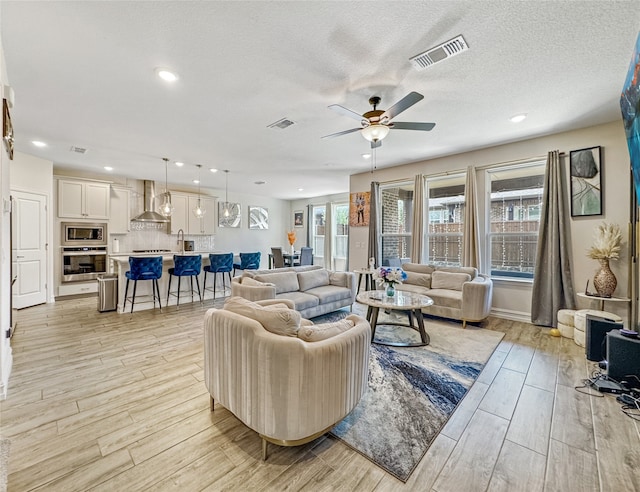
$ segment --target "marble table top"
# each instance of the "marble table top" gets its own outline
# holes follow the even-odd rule
[[[385,290],[368,291],[358,294],[357,301],[366,305],[383,309],[410,310],[420,309],[432,305],[434,302],[430,297],[423,295],[411,292],[400,291],[396,290],[394,296],[387,296]]]

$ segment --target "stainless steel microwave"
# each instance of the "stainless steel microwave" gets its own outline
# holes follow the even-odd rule
[[[62,222],[62,246],[107,246],[107,223],[74,223]]]

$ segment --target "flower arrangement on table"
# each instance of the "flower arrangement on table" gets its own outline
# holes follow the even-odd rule
[[[608,224],[604,222],[596,228],[594,239],[594,244],[588,249],[587,254],[589,258],[598,260],[601,267],[597,272],[593,280],[598,296],[603,297],[611,297],[617,285],[617,279],[610,269],[609,260],[617,260],[620,255],[622,236],[620,228],[617,224]]]
[[[395,284],[400,284],[407,279],[407,273],[400,268],[394,267],[381,267],[374,271],[372,276],[379,285],[386,285],[386,292],[389,297],[393,296],[395,293]]]
[[[293,255],[294,253],[294,244],[296,241],[296,232],[293,230],[289,231],[288,230],[287,235],[288,241],[291,247],[291,251]]]

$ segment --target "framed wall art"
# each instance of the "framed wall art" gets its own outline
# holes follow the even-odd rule
[[[602,157],[601,146],[587,148],[576,150],[570,152],[570,182],[571,204],[571,217],[602,215]]]
[[[239,228],[241,224],[241,207],[239,203],[226,202],[218,202],[218,226],[221,227],[235,228]],[[225,205],[228,210],[228,214],[225,214]]]
[[[294,227],[299,228],[305,227],[304,226],[304,212],[302,211],[294,211]]]
[[[8,104],[6,99],[3,99],[3,138],[6,149],[10,160],[13,160],[14,146],[14,135]]]
[[[268,213],[268,209],[263,207],[257,206],[248,206],[249,214],[249,229],[268,229],[268,225],[269,220]]]
[[[350,194],[349,219],[349,226],[369,226],[370,206],[370,192],[358,192]]]

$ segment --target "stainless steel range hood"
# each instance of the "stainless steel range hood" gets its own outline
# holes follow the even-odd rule
[[[155,190],[155,186],[154,181],[148,180],[144,180],[144,212],[132,219],[132,221],[141,222],[168,223],[170,219],[163,216],[154,210]]]

